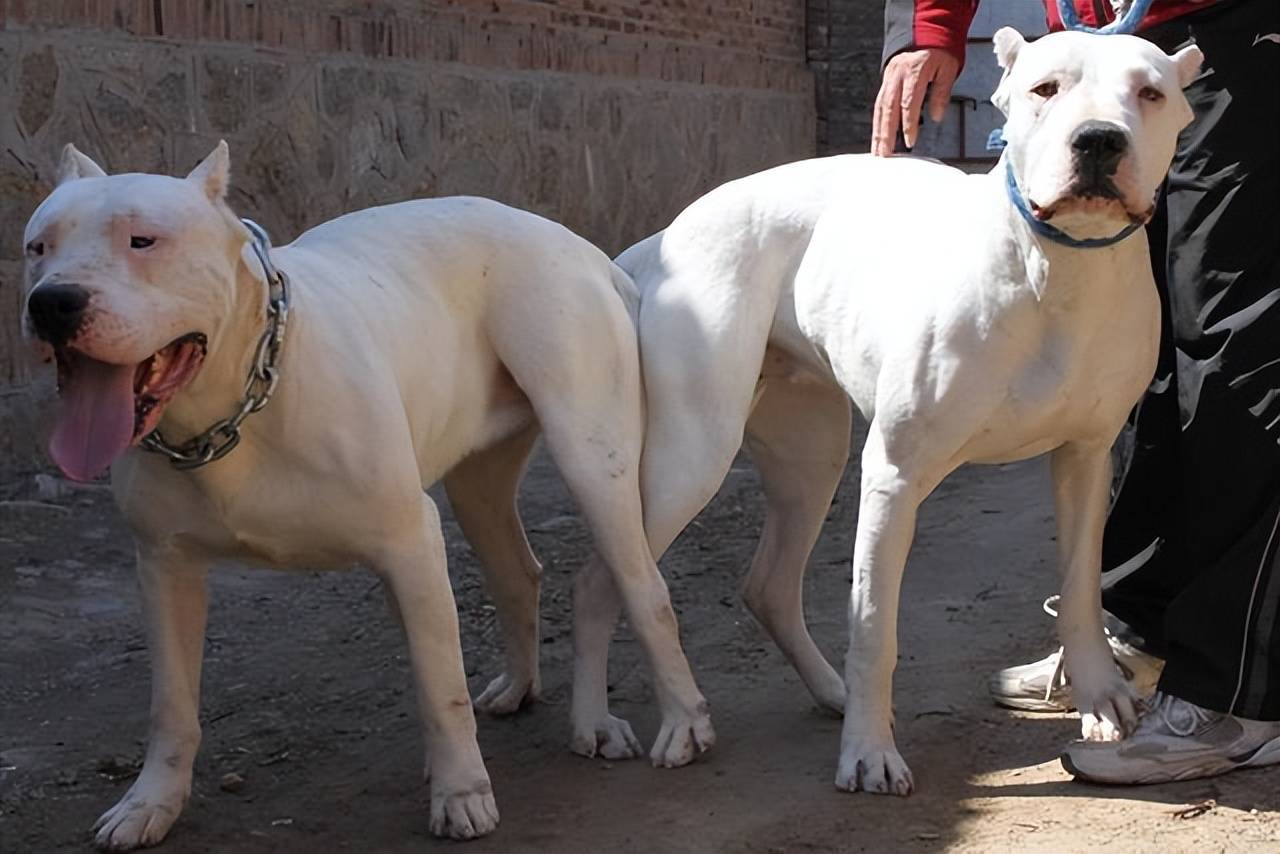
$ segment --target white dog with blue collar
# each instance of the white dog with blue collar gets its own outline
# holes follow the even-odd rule
[[[1117,739],[1135,722],[1134,698],[1111,658],[1102,629],[1099,588],[1100,550],[1111,472],[1109,449],[1155,369],[1160,310],[1144,232],[1181,130],[1193,116],[1181,90],[1196,75],[1202,56],[1194,45],[1171,56],[1135,36],[1061,33],[1030,43],[1008,28],[993,39],[1004,75],[993,100],[1006,113],[1008,146],[992,173],[978,177],[921,159],[841,156],[786,165],[724,185],[692,204],[666,230],[632,247],[616,259],[641,288],[640,334],[647,403],[646,445],[641,475],[649,540],[659,556],[717,490],[744,438],[761,471],[768,509],[762,539],[745,584],[745,599],[822,705],[845,714],[836,783],[841,789],[908,794],[914,781],[894,742],[891,682],[897,656],[897,600],[920,501],[964,462],[998,463],[1051,453],[1063,576],[1060,627],[1067,669],[1086,738]],[[849,648],[843,680],[815,647],[804,624],[801,601],[803,569],[849,455],[851,401],[868,423],[853,566]],[[603,637],[616,605],[605,581],[574,608],[584,636]],[[579,665],[578,673],[603,674],[603,644],[579,645],[594,661]],[[598,698],[603,709],[604,686],[579,683],[575,693]]]

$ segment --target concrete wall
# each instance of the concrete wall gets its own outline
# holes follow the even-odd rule
[[[185,172],[224,137],[232,147],[234,209],[263,223],[280,242],[340,212],[411,197],[467,193],[487,196],[552,216],[613,253],[662,226],[689,201],[724,180],[815,152],[814,82],[805,65],[804,0],[293,0],[0,0],[0,470],[38,460],[37,400],[48,396],[48,370],[28,364],[18,334],[22,226],[48,188],[59,147],[71,140],[111,171]]]

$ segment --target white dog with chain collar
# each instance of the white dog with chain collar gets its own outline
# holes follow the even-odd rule
[[[539,570],[516,513],[515,492],[539,429],[594,535],[603,564],[624,593],[630,622],[654,665],[663,725],[650,756],[657,765],[682,765],[714,741],[708,714],[679,646],[675,618],[643,533],[638,477],[643,420],[632,283],[602,252],[553,222],[482,199],[460,198],[408,202],[347,215],[308,231],[290,245],[269,251],[226,207],[230,159],[223,143],[184,180],[152,175],[110,175],[68,146],[57,185],[26,226],[26,329],[37,351],[58,365],[61,409],[49,448],[56,462],[71,478],[90,479],[111,466],[113,491],[135,534],[153,672],[150,737],[142,772],[119,803],[99,820],[97,842],[112,851],[153,844],[165,836],[187,799],[200,732],[197,710],[206,606],[205,572],[210,562],[231,559],[284,567],[370,566],[382,577],[406,630],[424,724],[433,832],[462,839],[489,833],[499,821],[492,789],[477,745],[437,509],[422,488],[443,479],[457,519],[483,563],[506,641],[507,669],[476,702],[484,710],[509,713],[538,692],[537,617]],[[574,706],[573,745],[578,752],[634,756],[639,745],[624,722]],[[273,266],[290,281],[287,303]]]

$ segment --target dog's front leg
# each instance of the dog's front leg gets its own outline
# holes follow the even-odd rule
[[[917,487],[886,455],[879,431],[873,423],[862,457],[861,495],[854,552],[850,610],[850,642],[845,664],[847,693],[836,786],[842,790],[908,795],[913,789],[912,775],[893,742],[892,679],[897,657],[897,619],[901,581],[914,533],[919,496]]]
[[[122,799],[95,823],[97,846],[113,851],[123,851],[159,843],[177,818],[189,796],[193,763],[201,737],[198,714],[201,669],[207,610],[206,565],[181,553],[138,545],[137,569],[151,660],[152,678],[149,740],[142,771]]]
[[[1074,702],[1080,710],[1083,737],[1093,740],[1121,739],[1136,723],[1133,692],[1114,662],[1103,631],[1100,589],[1102,539],[1112,470],[1109,446],[1103,443],[1069,443],[1052,452],[1052,461],[1061,569],[1063,574],[1058,629],[1064,649],[1066,670]]]
[[[430,829],[434,835],[465,839],[486,835],[497,826],[499,818],[491,785],[476,740],[476,726],[463,664],[456,607],[447,572],[446,554],[437,507],[429,497],[422,495],[422,511],[416,524],[406,524],[396,543],[386,544],[374,565],[396,603],[405,629],[424,727],[426,750],[425,773],[430,785]]]

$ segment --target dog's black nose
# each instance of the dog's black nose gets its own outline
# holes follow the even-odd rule
[[[1128,136],[1122,128],[1110,123],[1099,121],[1087,121],[1080,125],[1072,135],[1070,143],[1077,159],[1107,176],[1113,175],[1117,169],[1121,158],[1128,149]]]
[[[33,329],[39,337],[48,343],[58,345],[66,343],[75,333],[82,320],[90,298],[89,292],[79,284],[61,283],[42,285],[33,290],[28,300],[28,311]]]

